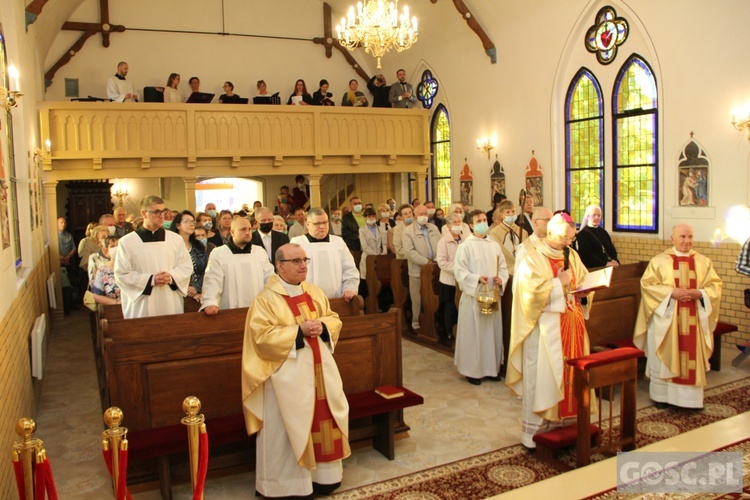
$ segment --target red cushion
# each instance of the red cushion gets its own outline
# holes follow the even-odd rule
[[[733,332],[738,331],[738,326],[730,323],[722,322],[718,322],[712,335],[721,335]]]
[[[577,369],[584,370],[616,362],[645,356],[644,352],[638,349],[631,347],[624,347],[616,349],[595,353],[579,358],[567,360],[567,363]]]
[[[379,414],[402,409],[408,407],[423,404],[425,399],[421,396],[403,387],[398,387],[404,391],[404,396],[388,399],[384,398],[373,391],[368,391],[352,394],[346,396],[350,406],[349,415],[350,420],[367,417]]]
[[[556,449],[577,444],[577,424],[572,424],[567,426],[542,433],[533,436],[533,441],[547,448]],[[590,424],[589,429],[592,436],[598,435],[600,430],[597,426]]]

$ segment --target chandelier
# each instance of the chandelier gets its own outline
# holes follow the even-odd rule
[[[377,59],[377,68],[381,70],[381,59],[387,51],[392,48],[399,52],[407,49],[418,40],[418,27],[416,17],[409,17],[409,7],[404,5],[403,12],[399,17],[398,10],[398,0],[394,0],[388,3],[384,0],[364,0],[364,4],[358,1],[356,13],[353,5],[350,7],[347,17],[343,18],[337,28],[338,37],[340,44],[351,51],[360,46]]]

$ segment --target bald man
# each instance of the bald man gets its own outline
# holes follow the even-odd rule
[[[248,219],[243,217],[236,217],[231,221],[230,237],[226,244],[216,248],[210,254],[204,278],[201,300],[201,309],[208,315],[215,315],[222,309],[249,307],[259,292],[264,288],[265,284],[274,273],[274,269],[263,246],[253,245],[251,241],[252,237],[251,225]]]
[[[553,215],[552,211],[544,207],[536,207],[532,215],[532,221],[533,233],[519,245],[516,251],[514,267],[517,269],[520,262],[531,249],[535,247],[538,242],[543,241],[547,233],[547,225]]]
[[[134,89],[132,83],[125,80],[129,70],[128,64],[123,61],[118,63],[116,74],[108,79],[107,84],[107,95],[110,100],[116,102],[125,102],[127,101],[138,102],[138,96]]]
[[[646,352],[648,358],[646,374],[650,379],[650,396],[659,408],[669,405],[684,408],[703,409],[703,388],[706,383],[706,372],[709,368],[709,359],[714,349],[713,334],[718,318],[722,283],[710,259],[693,250],[693,228],[686,224],[679,224],[672,229],[671,238],[673,247],[654,257],[650,262],[641,280],[642,296],[634,333],[634,344]]]

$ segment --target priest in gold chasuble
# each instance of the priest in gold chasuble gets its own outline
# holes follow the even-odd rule
[[[650,379],[650,398],[659,405],[668,404],[684,408],[703,408],[703,388],[706,383],[706,373],[709,369],[709,359],[714,349],[713,334],[718,318],[722,283],[710,259],[693,250],[693,230],[688,224],[679,224],[673,230],[671,236],[673,247],[654,257],[650,262],[641,280],[641,301],[634,333],[634,344],[648,354],[646,374]]]
[[[535,449],[534,435],[566,424],[565,419],[575,419],[577,412],[577,405],[573,382],[573,369],[565,364],[565,360],[588,355],[591,350],[584,320],[593,294],[575,293],[576,288],[585,278],[587,271],[576,252],[568,247],[575,236],[575,225],[568,214],[557,214],[548,222],[546,238],[530,249],[517,268],[513,284],[513,297],[511,327],[511,342],[505,383],[513,393],[522,397],[522,445]]]
[[[242,388],[243,406],[248,434],[258,433],[256,448],[256,490],[265,497],[307,496],[313,494],[328,494],[340,485],[343,473],[342,460],[351,454],[348,442],[348,406],[339,372],[332,356],[342,325],[320,288],[305,281],[308,263],[304,249],[295,243],[281,246],[276,255],[277,275],[272,276],[249,309],[246,322],[242,364]]]

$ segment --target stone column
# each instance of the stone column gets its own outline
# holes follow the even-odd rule
[[[309,177],[310,199],[310,207],[320,207],[322,202],[321,199],[320,184],[322,175],[316,174],[310,174]]]
[[[55,317],[62,318],[64,311],[63,304],[61,271],[59,249],[57,226],[57,191],[58,181],[43,181],[45,199],[47,240],[49,245],[50,272],[55,274],[56,278],[55,283],[55,294],[57,305],[53,312]]]
[[[196,188],[197,178],[193,177],[185,177],[183,179],[185,188],[186,200],[186,204],[187,210],[191,211],[192,213],[196,214],[196,198],[195,194]]]
[[[414,175],[415,179],[414,198],[418,199],[423,204],[426,200],[425,183],[427,175],[425,170],[421,172],[415,172]]]

